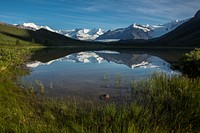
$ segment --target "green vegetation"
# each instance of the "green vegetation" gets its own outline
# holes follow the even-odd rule
[[[186,74],[191,77],[199,77],[200,75],[200,48],[197,48],[189,53],[184,54],[179,62],[178,67],[184,74]]]
[[[5,46],[11,46],[16,45],[25,46],[29,45],[27,46],[34,45],[42,45],[40,44],[36,43],[32,44],[34,43],[31,44],[31,40],[29,39],[31,35],[30,34],[28,30],[20,29],[16,28],[13,26],[4,24],[0,24],[0,45]]]
[[[126,133],[139,132],[153,132],[157,133],[164,132],[196,132],[200,131],[200,78],[174,77],[168,77],[165,75],[154,75],[152,78],[145,82],[137,83],[131,80],[132,96],[132,100],[126,104],[122,105],[118,105],[115,103],[110,103],[105,101],[101,101],[97,104],[90,101],[83,102],[81,106],[73,99],[60,99],[58,100],[46,97],[44,87],[41,82],[37,81],[40,90],[36,90],[30,86],[30,88],[24,88],[23,86],[17,85],[18,78],[22,75],[26,75],[29,71],[23,69],[23,65],[30,53],[29,49],[13,48],[12,49],[3,47],[0,51],[1,70],[0,75],[0,132],[81,132],[89,132],[93,133],[98,132],[122,132]],[[116,87],[121,87],[122,83],[121,75],[116,75]],[[104,74],[104,80],[110,80],[109,74]]]
[[[20,66],[21,64],[22,66],[24,62],[24,58],[25,60],[28,59],[29,55],[27,54],[29,54],[29,50],[28,49],[14,48],[16,49],[11,48],[13,49],[10,48],[2,47],[0,49],[0,71],[3,71],[5,69],[11,69],[11,71],[14,66],[14,68]]]
[[[115,81],[115,88],[122,88],[122,82],[123,84],[122,78],[123,77],[119,74],[116,74]]]

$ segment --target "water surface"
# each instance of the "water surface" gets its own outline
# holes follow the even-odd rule
[[[45,88],[46,94],[52,97],[75,97],[79,99],[85,98],[94,99],[98,100],[101,95],[108,93],[113,100],[125,99],[124,98],[130,96],[131,81],[133,80],[136,82],[147,79],[147,78],[151,77],[153,73],[157,72],[166,74],[171,75],[178,74],[170,69],[170,64],[166,61],[157,56],[146,53],[138,52],[122,51],[124,52],[103,50],[99,51],[75,51],[75,53],[72,51],[64,50],[68,53],[65,54],[58,50],[50,51],[46,50],[37,53],[37,59],[35,54],[32,61],[26,65],[31,69],[30,75],[22,78],[23,82],[27,84],[31,84],[35,85],[39,81],[43,84]],[[44,55],[47,55],[45,59]]]

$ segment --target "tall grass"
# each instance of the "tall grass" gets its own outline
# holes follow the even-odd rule
[[[25,93],[22,91],[15,94],[17,96],[11,98],[8,94],[3,94],[9,97],[9,104],[1,105],[1,109],[7,107],[2,116],[1,114],[1,131],[15,131],[19,132],[23,131],[32,132],[30,131],[39,132],[111,132],[195,132],[199,131],[200,111],[200,79],[189,79],[185,77],[177,77],[169,78],[165,76],[159,76],[157,75],[148,82],[144,82],[141,89],[141,84],[136,85],[137,93],[133,92],[134,99],[129,103],[125,105],[117,105],[116,103],[110,104],[105,104],[101,102],[98,104],[90,104],[90,106],[79,106],[76,100],[70,99],[52,99],[38,95],[31,95],[29,92]]]

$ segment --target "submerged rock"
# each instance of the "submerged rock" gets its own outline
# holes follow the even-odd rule
[[[100,98],[100,99],[105,100],[110,99],[110,95],[108,94],[103,94],[105,95],[101,95]]]

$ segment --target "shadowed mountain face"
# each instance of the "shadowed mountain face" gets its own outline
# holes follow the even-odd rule
[[[198,11],[197,12],[194,17],[194,18],[199,19],[200,19],[200,10]]]
[[[72,44],[76,46],[77,44],[81,44],[81,42],[76,40],[74,40],[70,38],[64,36],[53,32],[51,32],[45,29],[42,29],[38,30],[34,32],[32,32],[32,36],[36,37],[35,38],[35,41],[43,44],[47,46],[63,46],[72,45]]]
[[[174,30],[163,36],[155,40],[157,41],[154,41],[160,45],[167,45],[174,46],[172,45],[183,46],[200,47],[200,9],[195,15],[193,18],[186,22],[181,25]]]

